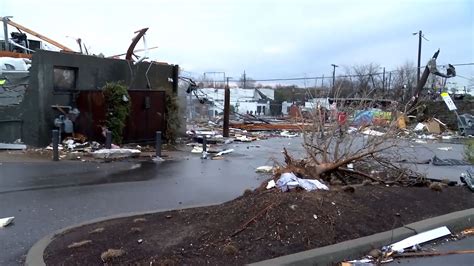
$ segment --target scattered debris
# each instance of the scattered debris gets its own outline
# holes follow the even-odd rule
[[[84,241],[76,242],[73,243],[69,245],[68,244],[68,248],[76,248],[84,246],[93,242],[90,240],[82,240]]]
[[[14,219],[14,217],[7,217],[5,218],[1,218],[0,221],[0,227],[5,227],[12,223],[12,222]]]
[[[436,149],[446,151],[451,151],[452,149],[452,147],[439,147]]]
[[[306,190],[307,191],[311,191],[319,189],[324,190],[329,190],[329,189],[326,185],[319,181],[314,179],[305,179],[299,178],[293,173],[282,173],[281,177],[280,177],[276,183],[276,186],[281,189],[282,192],[285,192],[295,188],[300,187]]]
[[[461,182],[467,185],[470,190],[474,192],[474,170],[471,166],[469,169],[467,169],[466,173],[462,173],[461,177],[460,178]]]
[[[256,170],[257,173],[271,173],[273,170],[273,166],[259,166],[261,167],[257,167]]]
[[[413,247],[413,246],[417,245],[451,234],[451,231],[445,226],[437,228],[421,233],[415,235],[407,238],[398,242],[392,244],[386,248],[384,249],[387,250],[394,251],[399,253],[403,253],[404,249]]]
[[[381,136],[385,135],[385,133],[370,129],[367,129],[363,131],[362,130],[362,134],[373,136]]]
[[[138,239],[137,241],[140,245],[143,241],[143,239]]]
[[[455,159],[440,159],[439,157],[435,156],[431,159],[431,161],[432,165],[441,166],[446,166],[465,165],[470,165],[470,163],[466,161]]]
[[[269,181],[266,187],[266,189],[270,189],[275,187],[276,185],[275,181],[273,179]]]
[[[418,123],[413,130],[416,131],[423,131],[423,130],[425,127],[426,126],[422,123]]]
[[[297,137],[298,135],[297,133],[293,133],[293,134],[288,131],[282,131],[280,134],[281,136],[289,138]]]
[[[106,262],[114,258],[122,256],[122,255],[126,253],[121,249],[108,249],[108,250],[102,253],[101,256],[101,260],[104,262]]]
[[[218,157],[216,156],[221,156],[225,154],[228,154],[234,151],[234,149],[229,149],[227,150],[226,150],[219,152],[214,156]]]
[[[101,159],[114,159],[132,157],[136,157],[140,155],[141,151],[136,149],[131,149],[119,148],[117,149],[103,149],[95,151],[92,154],[94,158]]]
[[[192,150],[191,149],[191,153],[200,154],[203,152],[203,148],[199,146],[194,146]]]
[[[104,231],[106,229],[103,227],[99,227],[95,229],[90,232],[92,234],[96,233],[100,233]]]

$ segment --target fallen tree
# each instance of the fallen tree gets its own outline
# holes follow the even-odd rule
[[[300,176],[327,181],[334,183],[351,184],[364,182],[364,180],[383,183],[390,182],[409,182],[413,183],[413,179],[408,179],[408,177],[417,175],[412,171],[403,168],[395,163],[400,160],[401,154],[405,153],[409,147],[403,145],[400,140],[399,135],[403,133],[401,129],[406,111],[394,101],[372,98],[344,99],[332,103],[331,110],[326,110],[318,106],[311,114],[309,123],[305,123],[301,130],[303,134],[303,145],[305,152],[303,159],[297,159],[286,150],[283,151],[286,165],[281,167],[280,173],[290,171]]]

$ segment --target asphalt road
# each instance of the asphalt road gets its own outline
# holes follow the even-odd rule
[[[245,189],[258,187],[267,176],[255,174],[255,168],[262,165],[273,165],[273,159],[282,159],[281,150],[286,146],[290,152],[298,154],[302,151],[301,138],[274,138],[269,140],[238,144],[230,144],[229,148],[236,149],[233,153],[226,155],[224,160],[201,160],[198,155],[186,153],[183,159],[158,163],[148,162],[144,163],[130,162],[101,163],[72,161],[50,162],[4,162],[0,164],[0,217],[15,216],[15,223],[0,230],[0,265],[16,265],[23,262],[24,256],[30,247],[43,236],[61,228],[96,218],[123,213],[164,209],[183,208],[187,206],[221,203],[232,199],[242,194]],[[422,146],[416,146],[414,158],[430,157],[436,153],[442,158],[461,158],[462,145],[450,145],[454,150],[446,152],[438,150],[436,144],[414,144]],[[430,177],[458,180],[459,174],[467,167],[437,167],[425,165]]]

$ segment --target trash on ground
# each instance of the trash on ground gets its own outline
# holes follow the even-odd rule
[[[94,158],[103,159],[115,159],[120,158],[135,157],[139,155],[141,153],[140,150],[134,149],[130,149],[120,148],[118,149],[104,149],[98,150],[93,152],[92,155]]]
[[[439,157],[435,156],[434,156],[431,161],[432,161],[432,165],[439,166],[446,166],[465,165],[470,165],[470,163],[466,161],[457,159],[440,159]]]
[[[418,123],[413,130],[416,131],[423,131],[423,130],[425,127],[426,126],[422,123]]]
[[[276,185],[275,181],[273,179],[271,180],[267,183],[266,189],[270,189],[275,187]]]
[[[388,250],[395,251],[399,253],[403,253],[404,249],[412,247],[432,240],[451,234],[451,231],[445,226],[427,231],[404,239],[398,242],[394,243],[387,247]]]
[[[201,154],[203,152],[203,148],[199,146],[194,146],[192,150],[191,149],[191,153]]]
[[[370,129],[365,129],[367,130],[362,131],[362,134],[373,136],[383,136],[385,133]]]
[[[0,227],[5,227],[9,225],[14,219],[14,217],[7,217],[5,218],[0,218]]]
[[[431,133],[437,134],[441,133],[440,123],[437,122],[440,120],[431,119],[424,123],[425,126],[428,132]]]
[[[161,162],[166,161],[164,159],[158,156],[156,156],[151,160],[154,162]]]
[[[467,169],[466,173],[462,173],[461,177],[460,178],[461,182],[467,185],[470,190],[474,192],[474,170],[471,166],[469,169]]]
[[[291,138],[296,137],[299,135],[296,133],[291,133],[288,131],[282,131],[280,134],[281,136]]]
[[[261,167],[257,167],[256,170],[257,173],[271,173],[273,170],[273,166],[259,166]]]
[[[439,147],[436,149],[446,151],[451,151],[452,149],[452,147],[448,147],[450,146],[446,147]]]
[[[219,152],[214,156],[218,157],[216,156],[222,156],[222,155],[231,153],[235,150],[233,149],[229,149]]]
[[[307,191],[311,191],[319,189],[324,190],[329,190],[329,189],[326,185],[319,181],[314,179],[305,179],[299,178],[293,173],[282,173],[281,177],[280,177],[276,183],[276,186],[281,189],[281,191],[285,192],[298,187],[305,189]]]

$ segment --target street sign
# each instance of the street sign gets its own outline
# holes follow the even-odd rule
[[[454,111],[458,109],[457,108],[451,98],[447,92],[443,92],[442,94],[441,92],[441,97],[442,97],[447,106],[450,111]]]

